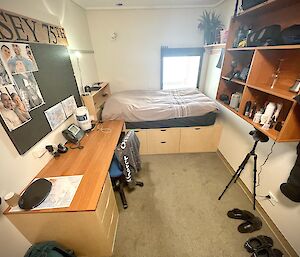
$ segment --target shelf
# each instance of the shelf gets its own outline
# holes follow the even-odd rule
[[[296,49],[300,49],[300,44],[296,45],[286,45],[268,46],[250,47],[231,48],[228,48],[227,51],[246,51],[263,50],[287,50]]]
[[[107,82],[102,82],[100,85],[100,89],[96,91],[93,91],[89,94],[93,97],[99,92],[105,88],[108,84]]]
[[[282,8],[291,6],[292,5],[299,3],[299,1],[297,0],[269,0],[265,2],[248,9],[240,13],[236,16],[236,19],[241,19],[248,18],[251,16],[256,16],[267,13],[282,9]]]
[[[240,80],[234,79],[230,80],[228,77],[222,76],[222,80],[223,79],[227,81],[233,82],[237,84],[239,84],[243,86],[247,85],[246,84],[246,83]]]
[[[253,122],[251,119],[239,113],[239,112],[232,108],[228,105],[224,103],[219,100],[217,100],[221,105],[233,112],[246,121],[255,128],[262,132],[267,136],[271,138],[276,141],[278,137],[279,133],[279,132],[273,129],[269,129],[269,130],[262,129],[262,126],[260,124],[254,123]]]
[[[215,44],[205,45],[204,48],[210,48],[217,49],[221,49],[226,47],[226,46],[225,42],[224,44]]]
[[[264,86],[256,86],[247,84],[248,87],[251,88],[273,95],[287,100],[295,102],[295,100],[293,98],[298,94],[294,93],[290,92],[290,91],[279,88],[277,87],[276,89],[276,85],[272,90],[270,87]]]
[[[220,103],[222,105],[236,114],[240,116],[239,112],[233,108],[219,100],[217,100],[219,104]]]

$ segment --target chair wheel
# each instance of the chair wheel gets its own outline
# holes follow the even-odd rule
[[[125,203],[123,206],[124,209],[127,209],[128,207],[127,203],[126,205]]]
[[[145,186],[144,185],[144,183],[142,182],[136,182],[136,186],[137,185],[141,187]]]

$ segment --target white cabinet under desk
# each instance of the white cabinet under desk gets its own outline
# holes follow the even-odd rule
[[[57,241],[65,247],[74,250],[77,256],[102,257],[112,256],[119,215],[109,175],[109,169],[113,154],[123,127],[123,121],[109,121],[103,123],[103,128],[110,128],[112,133],[104,133],[99,130],[95,130],[85,136],[81,142],[84,147],[82,150],[74,149],[61,156],[57,159],[52,159],[42,170],[36,177],[42,178],[62,176],[83,175],[81,182],[69,207],[63,208],[36,210],[16,212],[11,212],[8,208],[4,213],[6,216],[21,233],[32,243],[36,243],[42,241]]]

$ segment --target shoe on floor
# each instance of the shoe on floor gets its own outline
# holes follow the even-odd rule
[[[254,252],[251,256],[252,257],[282,257],[283,255],[283,254],[280,250],[276,249],[268,248],[262,248],[264,249],[260,249]]]
[[[255,217],[250,219],[238,226],[238,231],[241,233],[251,233],[260,229],[261,229],[262,225],[261,219],[259,217]]]
[[[244,245],[245,249],[249,252],[252,253],[259,250],[259,249],[266,248],[270,248],[273,246],[273,242],[272,238],[263,235],[259,235],[259,236],[251,238],[246,241]]]
[[[245,210],[241,210],[237,208],[234,209],[227,212],[227,216],[230,218],[235,219],[248,220],[255,217],[251,212]]]

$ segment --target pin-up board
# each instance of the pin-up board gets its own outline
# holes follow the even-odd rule
[[[56,27],[32,19],[0,10],[0,37],[1,45],[0,78],[0,122],[20,154],[23,154],[44,137],[53,130],[48,121],[45,112],[50,108],[73,96],[78,107],[81,106],[81,101],[69,55],[66,45],[66,38],[57,38],[65,34],[62,28],[54,30],[58,33],[54,36],[47,29]],[[25,24],[30,28],[28,33],[32,33],[31,37],[26,35]],[[33,27],[37,30],[39,26],[41,31],[34,34]],[[23,30],[17,29],[22,26]],[[47,39],[47,35],[52,36]]]

